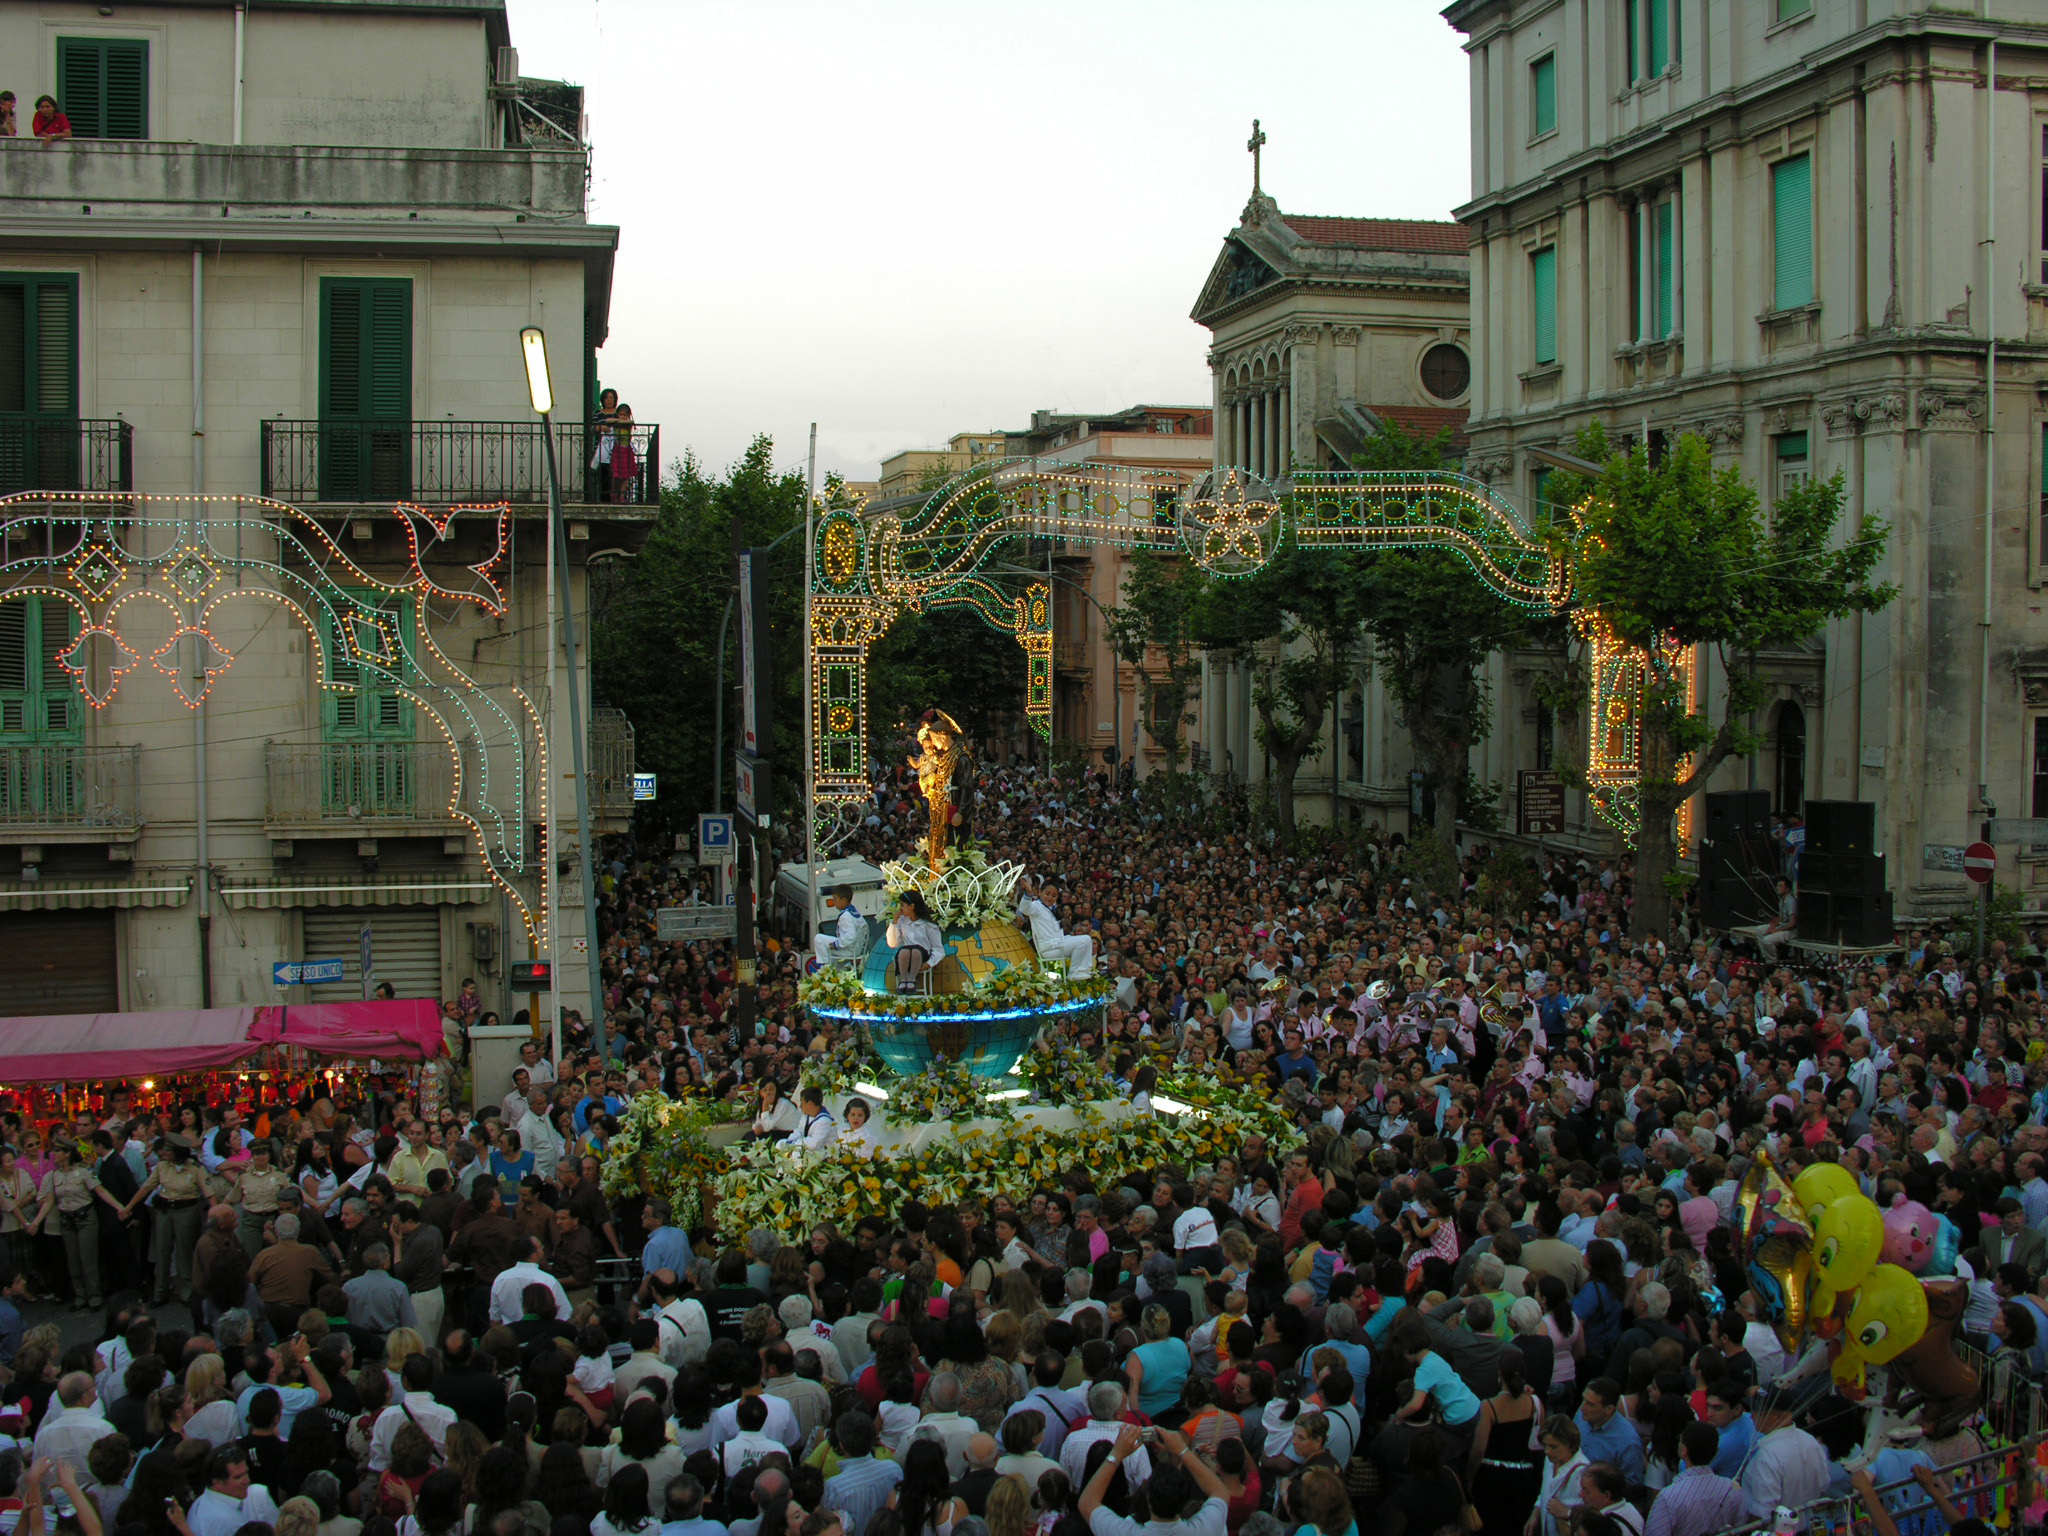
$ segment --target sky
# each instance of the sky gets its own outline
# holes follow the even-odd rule
[[[601,378],[661,432],[665,460],[691,450],[714,472],[767,432],[782,466],[801,465],[811,421],[819,427],[819,472],[872,480],[883,457],[964,431],[1024,427],[1033,408],[1104,412],[1139,404],[1208,404],[1207,333],[1187,316],[1251,188],[1250,121],[1264,124],[1264,188],[1290,213],[1443,219],[1470,187],[1466,59],[1436,0],[548,0],[507,0],[522,73],[583,84],[594,160],[590,218],[622,228]]]

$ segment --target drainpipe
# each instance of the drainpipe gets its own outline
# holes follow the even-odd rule
[[[1980,804],[1989,804],[1989,729],[1991,710],[1991,670],[1994,556],[1997,328],[1996,299],[2000,280],[1995,251],[1996,165],[1995,112],[1997,39],[1994,35],[1987,44],[1985,257],[1986,261],[1986,323],[1987,341],[1982,546],[1978,743],[1978,783]]]
[[[244,143],[244,95],[246,0],[237,0],[234,13],[234,65],[232,143],[238,147]]]
[[[208,822],[208,762],[206,706],[204,699],[193,712],[195,787],[194,805],[199,906],[198,915],[201,1007],[213,1006],[211,962],[212,893]],[[206,512],[202,497],[205,490],[205,465],[203,251],[196,245],[192,252],[191,283],[192,307],[191,389],[192,393],[192,532],[196,543],[203,541]],[[206,647],[203,637],[197,641],[195,653],[198,674],[194,680],[195,689],[205,688]],[[196,608],[188,622],[196,622]]]

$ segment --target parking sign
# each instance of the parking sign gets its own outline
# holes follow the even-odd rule
[[[700,864],[718,865],[735,847],[734,818],[725,814],[701,814],[698,821],[698,855]]]

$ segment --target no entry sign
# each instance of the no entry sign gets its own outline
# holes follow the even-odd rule
[[[1996,857],[1993,847],[1989,843],[1978,841],[1965,848],[1962,859],[1964,871],[1971,880],[1980,884],[1990,884],[1995,873]]]

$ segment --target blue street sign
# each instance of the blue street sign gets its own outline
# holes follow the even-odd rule
[[[654,801],[657,797],[657,774],[652,772],[635,772],[633,776],[632,797],[635,801]]]
[[[274,985],[282,987],[293,985],[340,981],[344,977],[345,962],[341,959],[297,962],[276,962],[273,966]]]
[[[733,816],[721,814],[701,814],[699,818],[699,853],[730,851],[735,845]]]

